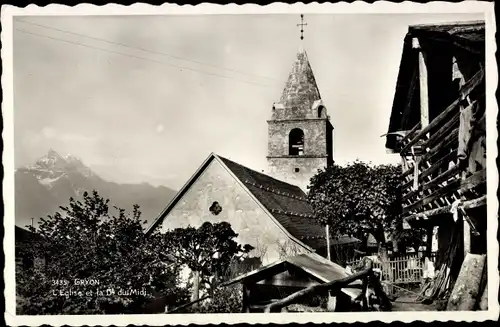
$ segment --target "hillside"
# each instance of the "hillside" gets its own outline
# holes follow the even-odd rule
[[[16,211],[15,223],[22,228],[31,223],[32,216],[36,225],[40,217],[44,217],[57,211],[61,205],[68,205],[70,197],[78,198],[86,191],[97,190],[102,197],[109,198],[113,205],[131,212],[134,204],[138,204],[142,213],[142,219],[151,223],[177,192],[172,189],[162,186],[156,187],[146,183],[138,184],[121,184],[104,180],[96,174],[79,159],[70,155],[62,156],[50,149],[47,155],[37,160],[34,164],[24,167],[18,168],[15,173],[15,199]]]

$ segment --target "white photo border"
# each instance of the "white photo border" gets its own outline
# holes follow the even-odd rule
[[[496,195],[498,184],[498,172],[496,168],[497,142],[496,116],[499,112],[495,96],[498,80],[497,65],[495,57],[496,45],[495,38],[496,26],[493,3],[473,1],[464,1],[459,3],[433,2],[424,4],[411,2],[395,3],[383,1],[372,3],[357,1],[353,3],[313,3],[309,4],[297,3],[293,4],[275,3],[263,6],[252,4],[239,5],[233,4],[224,5],[205,3],[194,5],[165,4],[158,6],[140,3],[127,6],[112,4],[100,6],[89,4],[80,4],[72,7],[53,3],[42,8],[32,4],[22,8],[11,6],[2,6],[1,13],[2,30],[1,35],[2,48],[1,52],[3,71],[1,79],[3,92],[2,114],[4,123],[3,136],[4,151],[2,160],[4,166],[3,195],[5,212],[4,219],[4,245],[5,265],[4,274],[6,311],[5,316],[6,324],[14,326],[24,325],[31,326],[46,324],[54,326],[69,325],[73,326],[90,325],[173,325],[221,323],[233,324],[238,323],[273,323],[282,324],[289,323],[362,322],[377,321],[386,322],[399,321],[403,322],[422,321],[461,321],[470,322],[474,321],[497,320],[499,315],[498,292],[499,288],[498,259],[499,246],[497,241],[498,215],[498,199]],[[45,16],[78,15],[151,15],[248,14],[279,14],[346,13],[369,14],[382,13],[419,13],[423,14],[442,13],[484,13],[486,25],[486,103],[487,119],[487,166],[491,167],[487,172],[487,195],[488,233],[487,237],[488,259],[488,311],[454,312],[377,312],[331,313],[243,314],[175,314],[121,315],[76,315],[24,316],[16,315],[14,231],[14,177],[13,88],[13,17],[31,15]]]

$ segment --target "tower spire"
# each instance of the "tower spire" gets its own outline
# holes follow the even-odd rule
[[[304,26],[307,26],[307,23],[304,23],[304,16],[305,15],[301,14],[301,23],[296,25],[299,27],[300,25],[301,29],[301,34],[300,39],[303,40],[304,38],[303,34],[304,30]]]

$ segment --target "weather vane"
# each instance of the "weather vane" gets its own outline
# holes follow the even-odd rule
[[[301,14],[301,23],[296,25],[301,27],[301,35],[300,39],[302,40],[304,39],[303,35],[304,29],[303,31],[304,26],[307,26],[307,23],[304,23],[304,16],[305,15]]]

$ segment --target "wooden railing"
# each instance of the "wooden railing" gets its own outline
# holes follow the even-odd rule
[[[385,262],[379,261],[373,261],[373,268],[381,271],[381,281],[393,284],[403,284],[418,283],[422,281],[423,275],[424,261],[418,253],[407,254],[407,255],[390,258],[390,260]],[[358,264],[359,260],[355,261],[347,262],[347,266],[354,266]],[[434,251],[430,256],[430,261],[435,262],[436,254]]]
[[[400,141],[401,155],[405,164],[403,165],[402,182],[400,189],[402,193],[403,213],[406,216],[451,205],[455,200],[460,199],[463,192],[473,188],[485,181],[485,170],[479,171],[464,180],[461,175],[462,171],[458,163],[457,155],[460,119],[460,107],[462,100],[467,98],[484,80],[484,73],[482,69],[461,88],[459,97],[427,125],[422,128],[419,123]],[[478,102],[474,101],[469,106],[477,106]]]

